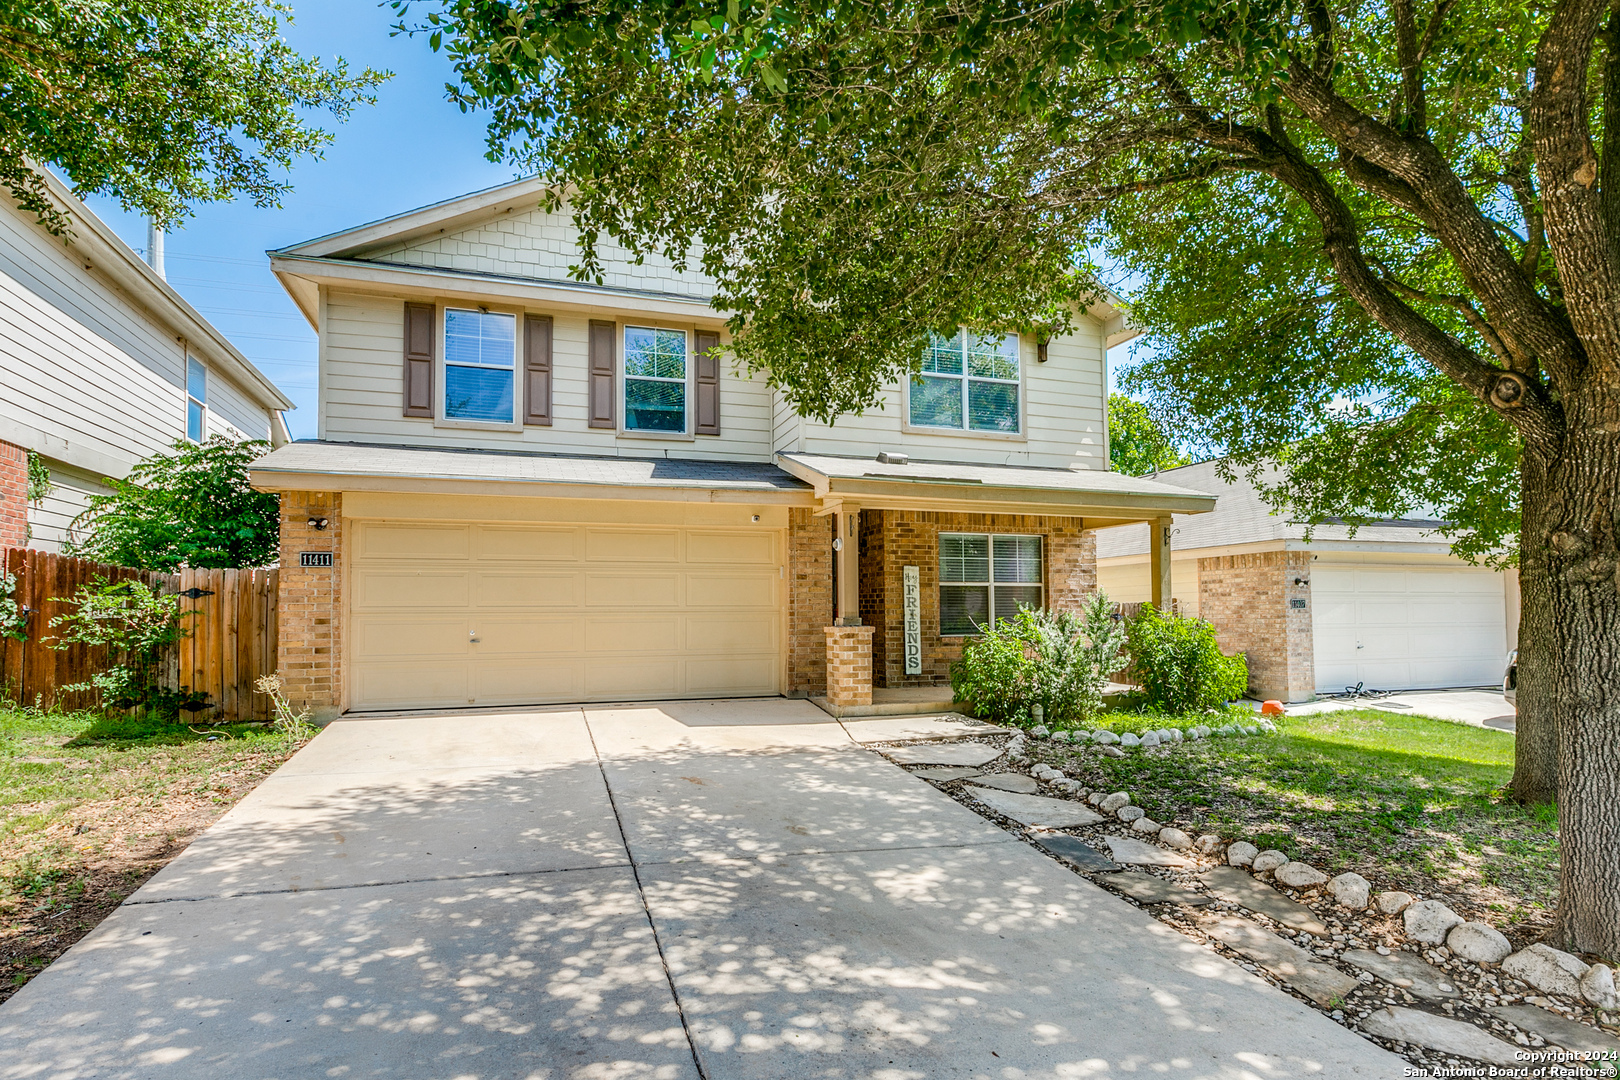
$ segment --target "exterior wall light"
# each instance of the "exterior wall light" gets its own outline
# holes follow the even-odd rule
[[[329,519],[324,517],[317,518],[312,516],[307,522],[308,526],[318,531],[324,530],[328,527]]]

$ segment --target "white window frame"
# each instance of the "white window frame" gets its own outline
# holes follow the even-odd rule
[[[1021,589],[1037,588],[1039,592],[1038,608],[1044,609],[1046,601],[1046,564],[1045,536],[1041,534],[941,532],[937,535],[935,553],[937,585],[939,590],[938,611],[940,623],[939,633],[941,637],[981,637],[982,630],[960,633],[946,631],[943,626],[943,597],[945,589],[954,587],[969,588],[987,588],[988,606],[987,610],[991,620],[996,620],[996,602],[995,597],[997,585]],[[946,582],[943,577],[939,542],[948,536],[982,538],[987,540],[987,559],[988,581]],[[1039,582],[995,582],[995,541],[997,537],[1038,540],[1039,548]]]
[[[1019,441],[1027,441],[1027,407],[1024,375],[1027,368],[1023,336],[1019,334],[1001,335],[1012,338],[1017,342],[1018,377],[1015,381],[967,375],[966,335],[972,331],[967,327],[960,327],[957,333],[963,348],[963,374],[955,375],[927,372],[902,379],[903,394],[901,422],[902,431],[917,434]],[[1016,386],[1016,396],[1018,411],[1018,427],[1015,431],[983,430],[969,427],[968,386],[970,381]],[[917,423],[912,420],[911,399],[914,382],[925,376],[929,378],[956,379],[960,384],[962,424],[955,427]]]
[[[649,322],[622,324],[619,329],[617,375],[618,434],[631,438],[694,441],[693,415],[695,366],[693,351],[693,331],[689,328]],[[681,431],[667,431],[630,427],[629,385],[632,380],[654,382],[679,383],[683,392],[682,427]],[[683,376],[679,379],[628,374],[628,335],[633,330],[678,333],[682,334],[684,345]]]
[[[523,355],[523,310],[503,306],[452,304],[438,304],[436,308],[436,355],[434,373],[435,427],[505,431],[522,431],[522,387],[520,359]],[[448,373],[450,367],[482,367],[499,370],[491,365],[470,365],[451,362],[448,357],[448,315],[452,311],[499,315],[512,318],[514,323],[512,373],[513,406],[511,421],[448,417],[447,412]]]
[[[208,439],[208,405],[210,372],[208,366],[201,360],[187,352],[186,357],[185,386],[186,398],[185,433],[187,440],[200,444]],[[202,398],[195,397],[191,391],[191,370],[193,364],[202,372]],[[199,432],[195,438],[191,433],[191,408],[194,403],[197,407],[199,416],[198,424]]]

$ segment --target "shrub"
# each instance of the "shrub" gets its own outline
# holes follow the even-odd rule
[[[1111,615],[1111,604],[1098,592],[1080,614],[1045,611],[1022,605],[1015,617],[998,621],[964,646],[962,658],[952,665],[952,688],[958,700],[968,703],[978,716],[997,722],[1025,725],[1031,724],[1034,708],[1039,705],[1045,724],[1059,726],[1083,723],[1101,712],[1101,689],[1107,674],[1117,666],[1123,634]]]
[[[110,664],[83,683],[64,686],[63,691],[97,691],[102,708],[150,707],[166,719],[205,707],[207,694],[164,689],[158,677],[169,649],[191,633],[183,624],[178,598],[134,579],[112,583],[97,577],[91,584],[79,586],[72,598],[54,598],[73,605],[73,610],[52,620],[56,636],[48,641],[52,648],[65,649],[75,644],[107,649]]]
[[[1214,627],[1208,621],[1163,614],[1147,604],[1128,624],[1127,635],[1133,670],[1146,693],[1149,706],[1174,714],[1212,709],[1243,696],[1247,689],[1248,671],[1244,655],[1225,656],[1218,647]]]

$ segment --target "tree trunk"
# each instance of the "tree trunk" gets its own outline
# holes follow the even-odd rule
[[[1521,770],[1527,787],[1541,784],[1540,758],[1555,746],[1561,870],[1559,915],[1555,933],[1564,947],[1620,959],[1620,802],[1613,795],[1620,768],[1620,552],[1615,516],[1620,507],[1620,403],[1601,390],[1564,399],[1569,431],[1555,453],[1527,445],[1524,452],[1521,551],[1522,612],[1518,697],[1522,727],[1514,792],[1522,798],[1532,793],[1517,790]]]

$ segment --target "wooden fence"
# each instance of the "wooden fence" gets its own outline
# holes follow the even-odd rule
[[[110,581],[137,579],[164,592],[182,594],[181,607],[190,636],[173,649],[161,681],[170,689],[185,687],[208,694],[208,708],[195,714],[196,720],[211,722],[271,719],[270,700],[254,690],[255,679],[276,669],[278,570],[186,570],[174,574],[140,571],[33,550],[11,549],[0,552],[0,569],[16,577],[16,600],[27,612],[27,641],[0,638],[0,690],[8,700],[70,710],[95,707],[94,693],[65,691],[63,687],[82,682],[106,665],[105,651],[76,644],[61,650],[51,646],[53,620],[71,610],[63,600],[98,578]]]

